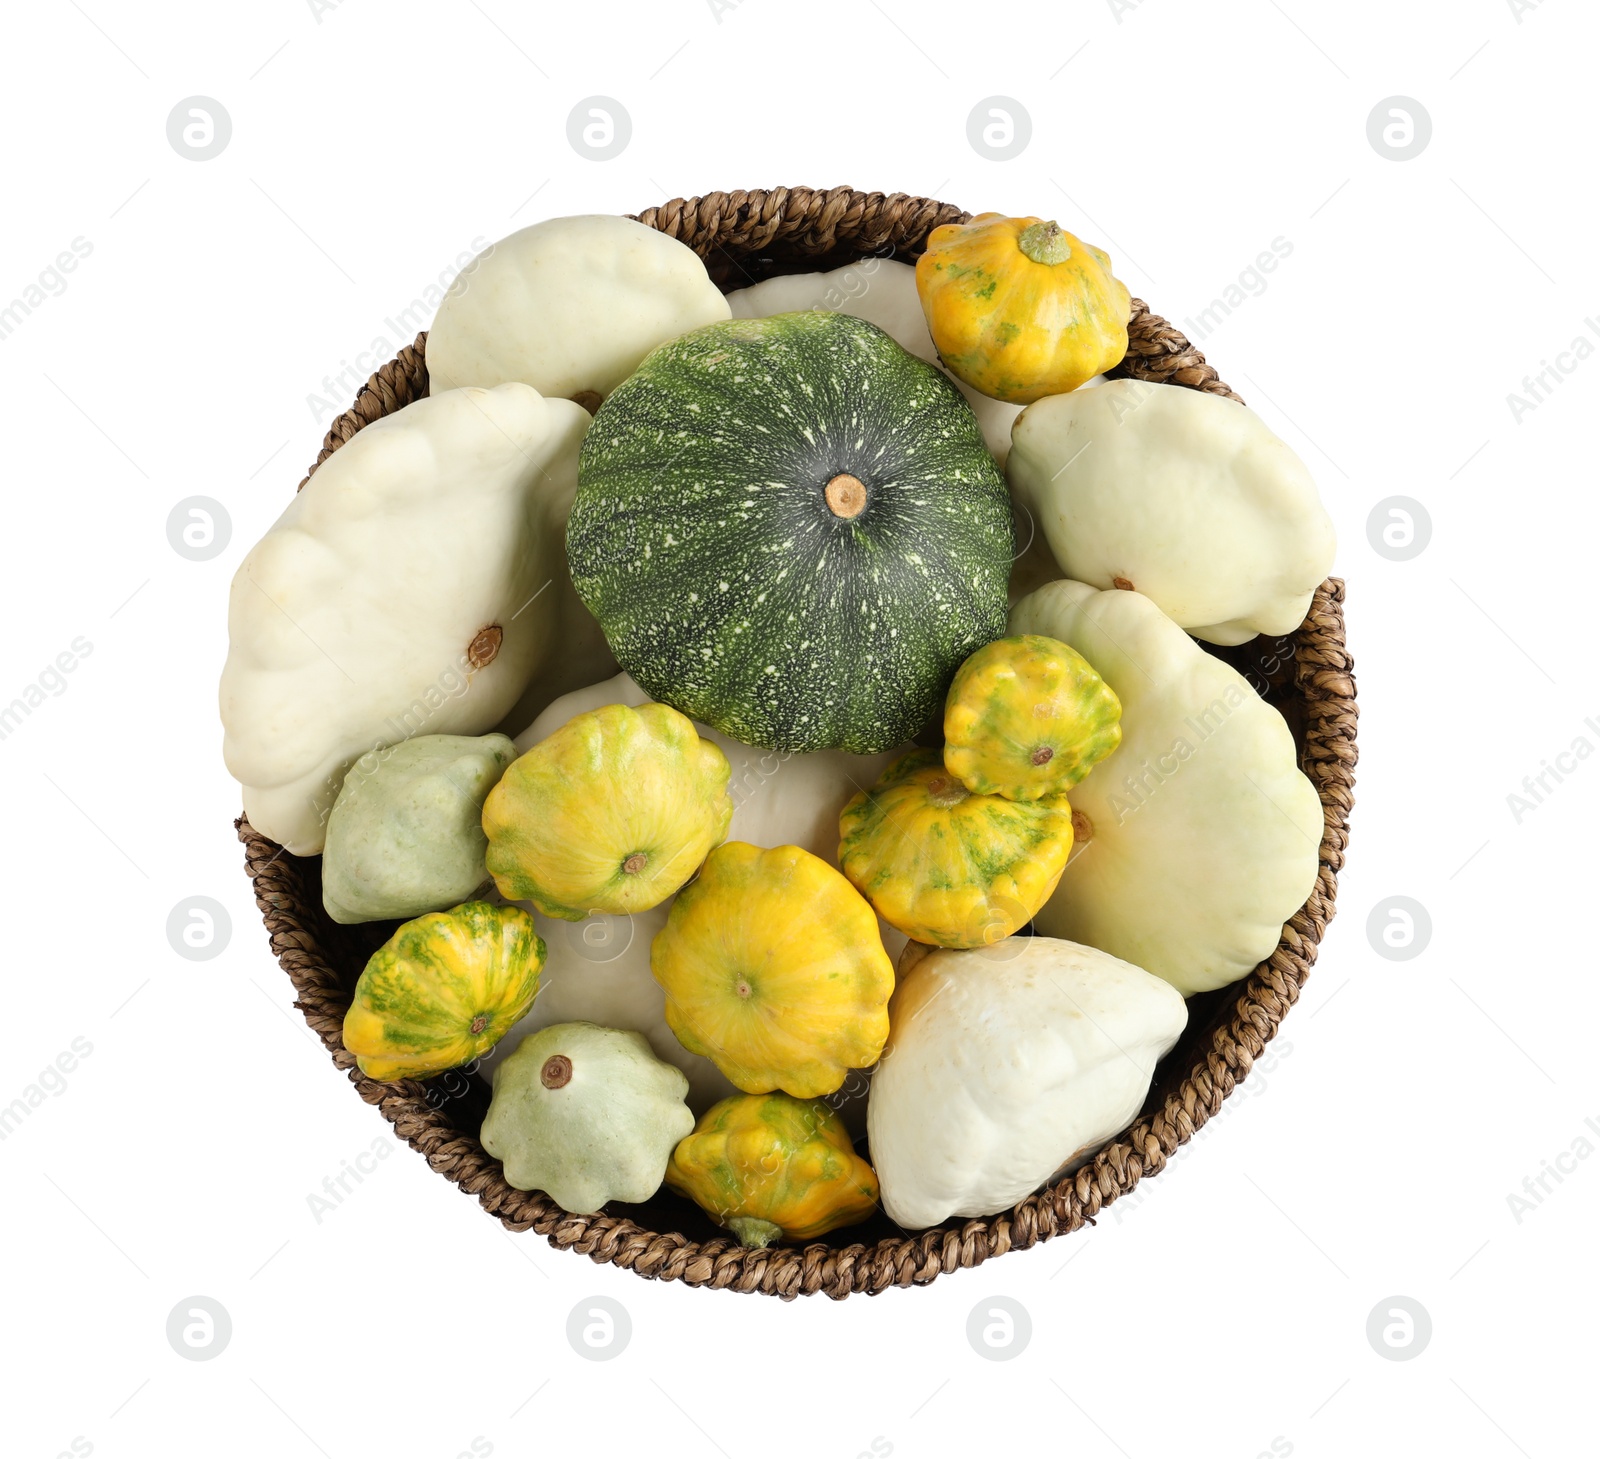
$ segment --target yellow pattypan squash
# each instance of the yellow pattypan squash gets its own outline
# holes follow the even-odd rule
[[[878,1205],[878,1181],[871,1166],[854,1153],[846,1127],[825,1102],[800,1100],[781,1093],[734,1096],[722,1100],[701,1116],[693,1131],[678,1143],[667,1166],[666,1184],[699,1205],[714,1221],[733,1232],[744,1246],[765,1247],[778,1238],[800,1243],[866,1219]]]
[[[1055,222],[984,212],[965,224],[947,224],[933,230],[916,268],[916,283],[932,337],[943,362],[953,375],[994,399],[1023,404],[1072,390],[1125,357],[1131,300],[1128,289],[1112,275],[1109,255],[1061,229]]]
[[[482,825],[488,840],[486,864],[504,898],[531,901],[543,914],[577,922],[594,913],[626,915],[656,906],[681,887],[725,834],[733,812],[729,761],[718,747],[700,738],[691,720],[664,704],[648,703],[636,707],[614,704],[579,715],[513,762],[484,802]]]
[[[403,924],[371,958],[360,977],[343,1023],[343,1041],[365,1075],[383,1081],[422,1077],[454,1068],[488,1052],[533,1004],[547,951],[530,915],[520,908],[470,900],[448,911],[427,914]]]
[[[673,1033],[688,1051],[710,1058],[735,1087],[753,1094],[781,1089],[803,1100],[830,1093],[840,1087],[849,1069],[873,1065],[888,1035],[887,1003],[893,988],[893,970],[871,909],[840,873],[819,858],[793,845],[767,850],[731,841],[711,852],[698,878],[674,900],[666,925],[651,944],[651,970],[665,993],[665,1017]]]
[[[994,641],[970,656],[957,671],[946,698],[943,765],[971,792],[1028,801],[1068,791],[1121,743],[1121,701],[1084,658],[1066,644],[1042,635],[1023,635]]]
[[[916,749],[892,764],[870,791],[856,794],[841,813],[839,859],[842,870],[885,920],[916,942],[948,948],[974,948],[998,942],[1022,927],[1050,898],[1066,865],[1073,842],[1072,810],[1064,794],[1014,802],[996,795],[973,795],[946,769],[939,749]]]

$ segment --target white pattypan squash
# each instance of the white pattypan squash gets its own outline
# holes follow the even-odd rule
[[[664,993],[650,972],[650,942],[665,924],[672,900],[629,917],[594,916],[572,924],[534,915],[549,952],[534,1007],[500,1044],[508,1050],[525,1033],[559,1022],[582,1020],[644,1033],[658,1057],[674,1063],[691,1079],[690,1103],[697,1113],[736,1091],[710,1060],[690,1053],[679,1044],[664,1019]],[[719,746],[731,764],[729,791],[736,805],[726,838],[764,847],[798,845],[837,867],[840,810],[856,791],[870,786],[899,751],[860,757],[837,751],[791,754],[747,747],[697,723],[697,733]],[[513,742],[520,755],[579,715],[612,703],[635,707],[651,701],[626,673],[568,694],[553,703]],[[905,937],[880,922],[880,932],[891,959],[904,947]],[[850,1079],[835,1108],[860,1091],[861,1080]]]
[[[1168,983],[1101,951],[1048,937],[1011,937],[988,948],[964,951],[907,946],[890,1006],[891,1034],[873,1078],[868,1109],[869,1144],[885,1212],[907,1231],[930,1227],[953,1216],[978,1217],[1006,1211],[1053,1178],[1079,1165],[1132,1121],[1144,1102],[1157,1061],[1174,1045],[1188,1021],[1184,1000]]]
[[[229,610],[230,646],[219,689],[226,763],[244,789],[244,808],[254,828],[299,856],[322,851],[327,817],[353,760],[419,734],[478,735],[495,727],[545,668],[556,669],[552,690],[583,667],[573,647],[586,645],[599,673],[611,664],[603,646],[571,627],[581,612],[565,566],[565,523],[576,487],[577,455],[591,417],[568,400],[547,400],[524,384],[430,395],[364,428],[325,462],[244,560],[232,581]]]
[[[1311,476],[1296,454],[1251,411],[1236,402],[1181,387],[1125,379],[1038,400],[1014,423],[1007,475],[1015,499],[1032,513],[1064,575],[1102,589],[1132,586],[1195,636],[1216,644],[1238,644],[1260,633],[1282,635],[1297,629],[1334,560],[1335,534]]]
[[[549,397],[605,396],[631,374],[654,347],[700,326],[729,318],[729,306],[692,249],[663,233],[620,215],[559,217],[534,224],[492,244],[457,277],[440,306],[427,336],[426,360],[433,389],[522,381]]]
[[[1316,791],[1300,769],[1288,724],[1235,669],[1207,653],[1142,594],[1062,580],[1035,591],[1013,608],[1009,632],[1057,637],[1085,657],[1122,701],[1122,743],[1071,791],[1076,847],[1055,893],[1034,920],[1039,931],[1102,949],[1164,978],[1186,995],[1221,987],[1246,976],[1277,945],[1284,922],[1304,903],[1316,880],[1323,815]]]
[[[943,371],[916,288],[914,267],[894,260],[869,258],[831,271],[777,276],[728,295],[733,318],[760,318],[782,313],[812,309],[830,310],[862,318],[882,329],[906,350]],[[990,398],[945,371],[972,407],[991,452],[1003,467],[1011,444],[1012,427],[1022,407]]]

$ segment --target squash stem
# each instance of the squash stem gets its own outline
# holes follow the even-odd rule
[[[726,1226],[738,1239],[742,1246],[749,1248],[765,1248],[782,1236],[782,1230],[778,1225],[758,1217],[746,1216],[734,1216],[727,1219]]]
[[[1068,236],[1055,221],[1033,223],[1018,235],[1018,245],[1023,254],[1035,263],[1054,265],[1064,262],[1071,257],[1071,247],[1067,240]]]
[[[855,476],[848,473],[839,473],[830,479],[826,485],[824,493],[826,504],[835,516],[847,520],[858,517],[865,508],[867,499],[865,485]]]

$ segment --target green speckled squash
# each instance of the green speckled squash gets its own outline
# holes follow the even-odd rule
[[[583,448],[567,543],[572,578],[620,663],[650,694],[742,743],[780,750],[876,753],[902,742],[932,719],[957,665],[973,650],[1003,633],[1013,530],[1008,494],[971,411],[952,382],[864,320],[823,310],[712,324],[661,346],[601,406]]]
[[[883,919],[918,943],[963,950],[995,944],[1020,929],[1050,898],[1068,861],[1073,841],[1072,809],[1063,795],[1023,803],[992,795],[973,796],[945,767],[939,749],[917,749],[894,761],[870,790],[856,794],[841,813],[840,867]]]
[[[975,652],[958,670],[946,699],[944,765],[971,792],[1028,801],[1067,792],[1121,743],[1121,705],[1116,695],[1081,655],[1060,641],[1040,635],[1024,635],[998,640]]]
[[[365,1075],[383,1081],[423,1077],[454,1068],[486,1053],[532,1007],[547,951],[530,914],[517,907],[472,900],[445,912],[431,913],[403,924],[371,958],[359,979],[343,1025],[343,1041]]]

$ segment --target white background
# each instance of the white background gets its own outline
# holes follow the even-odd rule
[[[22,693],[80,635],[93,650],[0,746],[5,815],[3,1104],[80,1038],[93,1050],[3,1141],[5,1454],[404,1456],[652,1451],[733,1456],[1000,1453],[1048,1444],[1079,1456],[1549,1454],[1590,1451],[1600,1159],[1584,1158],[1516,1214],[1507,1199],[1600,1121],[1593,899],[1600,762],[1588,759],[1518,822],[1506,798],[1600,719],[1593,631],[1595,361],[1584,361],[1520,421],[1506,399],[1600,316],[1593,238],[1595,13],[1579,3],[1066,0],[1043,7],[746,1],[718,15],[706,0],[536,8],[501,1],[51,4],[7,13],[1,305],[81,237],[93,250],[0,344],[7,483],[0,702]],[[1364,715],[1352,854],[1316,971],[1269,1059],[1170,1170],[1081,1234],[877,1300],[781,1302],[656,1284],[510,1234],[384,1132],[294,1013],[243,876],[215,706],[229,575],[313,459],[329,414],[307,398],[388,330],[384,320],[482,239],[564,212],[627,211],[721,187],[845,183],[1048,217],[1108,248],[1132,289],[1177,322],[1201,310],[1280,237],[1293,253],[1203,344],[1226,378],[1312,465],[1338,527]],[[233,539],[214,561],[188,562],[167,544],[168,511],[192,494],[225,504]],[[171,908],[201,894],[229,909],[232,941],[213,961],[180,959],[164,934]],[[626,107],[633,139],[614,161],[588,161],[567,142],[567,114],[594,93]],[[227,1309],[232,1341],[213,1361],[184,1361],[165,1338],[169,1311],[198,1294]],[[219,157],[196,163],[167,143],[168,112],[197,93],[226,107],[234,133]],[[625,1306],[633,1338],[611,1362],[586,1361],[567,1342],[568,1312],[598,1294]],[[1033,138],[1016,160],[988,161],[967,142],[967,115],[994,94],[1022,103]],[[1414,1361],[1387,1361],[1367,1341],[1368,1312],[1396,1294],[1427,1309],[1433,1337]],[[1433,522],[1427,550],[1394,563],[1368,545],[1368,513],[1391,495],[1420,501]],[[1033,1336],[1012,1361],[985,1361],[966,1339],[968,1313],[999,1294],[1023,1304]],[[1368,140],[1368,113],[1396,94],[1422,103],[1433,138],[1412,161],[1382,156]],[[1428,909],[1432,941],[1409,962],[1379,957],[1366,923],[1395,894]],[[364,1150],[391,1153],[320,1222],[307,1198]]]

